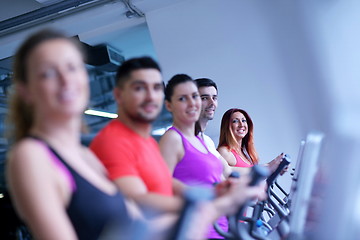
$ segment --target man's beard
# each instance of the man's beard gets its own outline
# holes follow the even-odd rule
[[[200,118],[205,119],[209,121],[209,120],[213,120],[214,119],[215,111],[216,108],[214,109],[212,114],[210,114],[205,110],[210,109],[212,109],[212,107],[208,107],[210,108],[205,108],[202,112]]]
[[[146,116],[146,114],[142,114],[141,112],[131,113],[131,112],[126,110],[127,115],[128,115],[131,120],[138,123],[149,124],[153,123],[157,118],[159,115],[160,111],[159,111],[153,116]]]
[[[129,115],[129,117],[130,117],[132,121],[140,123],[148,124],[152,124],[157,118],[157,116],[155,117],[148,118],[138,113],[137,115]]]
[[[210,116],[209,117],[208,115],[207,120],[213,120],[214,119],[214,115]]]
[[[200,116],[201,119],[212,120],[214,119],[214,114],[210,115],[205,113]]]

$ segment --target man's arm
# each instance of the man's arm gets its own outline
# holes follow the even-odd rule
[[[122,193],[126,196],[134,200],[141,208],[154,210],[161,212],[159,213],[166,212],[179,212],[182,208],[183,204],[183,200],[179,197],[173,196],[166,196],[154,193],[148,192],[147,188],[143,181],[139,177],[131,176],[128,176],[115,179],[114,182]]]

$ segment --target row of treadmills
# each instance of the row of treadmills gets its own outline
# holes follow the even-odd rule
[[[284,169],[290,165],[291,161],[290,156],[284,155],[283,160],[274,173],[269,176],[267,169],[260,166],[252,166],[251,175],[252,180],[250,184],[254,185],[265,179],[267,183],[267,192],[268,198],[264,201],[256,201],[248,202],[237,211],[237,213],[231,216],[227,216],[229,224],[228,231],[224,231],[215,223],[214,228],[227,240],[303,240],[308,239],[306,228],[309,222],[309,206],[311,206],[312,191],[318,168],[318,161],[324,134],[317,132],[312,132],[307,135],[306,140],[301,141],[298,155],[295,166],[290,166],[290,173],[292,176],[292,182],[290,191],[286,192],[277,181]],[[198,202],[210,199],[213,195],[201,189],[194,189],[186,193],[187,204],[185,206],[178,225],[170,239],[179,240],[190,239],[187,235],[187,230],[191,221],[193,210]]]

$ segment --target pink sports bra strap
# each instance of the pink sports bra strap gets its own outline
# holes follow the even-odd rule
[[[253,165],[254,164],[250,164],[244,161],[240,156],[235,150],[231,149],[231,151],[235,157],[237,162],[236,163],[235,167],[252,167]]]
[[[70,172],[66,167],[58,158],[49,148],[43,141],[36,139],[47,151],[50,157],[58,170],[64,174],[64,175],[68,181],[72,192],[74,192],[76,189],[76,184],[73,177]]]

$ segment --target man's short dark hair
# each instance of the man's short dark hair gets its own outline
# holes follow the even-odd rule
[[[161,72],[160,66],[159,66],[157,62],[150,57],[140,57],[138,58],[132,58],[127,60],[120,65],[117,71],[116,78],[116,86],[122,86],[132,72],[136,70],[145,69],[155,69]]]
[[[203,87],[211,87],[211,86],[215,88],[216,90],[217,91],[218,91],[216,83],[212,80],[208,78],[199,78],[194,80],[196,83],[198,88]]]

